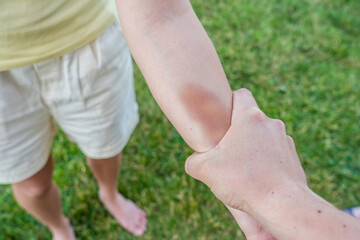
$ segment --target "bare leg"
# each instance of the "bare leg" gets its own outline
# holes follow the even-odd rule
[[[52,180],[53,164],[51,156],[50,156],[45,166],[35,175],[19,183],[12,184],[13,193],[17,201],[21,207],[50,229],[55,240],[71,240],[76,238],[69,220],[63,215],[60,196],[57,185]]]
[[[92,170],[98,183],[99,187],[99,200],[103,203],[105,207],[110,213],[119,223],[122,227],[133,234],[138,236],[143,234],[146,229],[146,213],[139,208],[131,201],[125,198],[118,192],[117,187],[118,175],[121,159],[121,154],[119,154],[114,157],[107,159],[95,159],[87,158],[88,164]]]

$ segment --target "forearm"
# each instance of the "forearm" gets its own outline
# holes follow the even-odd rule
[[[324,239],[332,240],[347,239],[358,239],[360,235],[360,221],[340,211],[320,197],[315,194],[306,187],[297,187],[283,191],[274,191],[267,201],[263,199],[261,203],[256,206],[254,205],[252,211],[252,215],[278,239],[291,239],[298,240],[307,239],[311,240]]]
[[[117,0],[117,6],[119,15],[129,47],[135,60],[142,72],[154,97],[163,111],[187,143],[195,150],[199,152],[209,150],[217,144],[229,128],[230,124],[232,104],[232,93],[214,47],[192,9],[190,3],[186,0]]]

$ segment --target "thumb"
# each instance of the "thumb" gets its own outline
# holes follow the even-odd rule
[[[233,107],[232,118],[232,122],[236,121],[236,119],[240,118],[245,110],[256,108],[259,109],[257,103],[252,94],[250,91],[244,88],[242,88],[233,92]]]
[[[206,153],[199,153],[195,152],[195,153],[188,157],[185,163],[185,170],[187,174],[194,178],[203,182],[205,181],[208,174],[207,172],[209,171],[208,166],[209,159],[206,158]]]

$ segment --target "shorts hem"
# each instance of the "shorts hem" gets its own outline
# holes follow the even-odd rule
[[[113,157],[120,153],[124,149],[130,138],[137,125],[139,122],[139,116],[136,109],[136,111],[126,132],[120,140],[120,141],[111,146],[105,148],[107,149],[87,149],[84,147],[80,147],[80,148],[85,155],[93,159],[99,159],[99,160]]]
[[[46,164],[48,160],[49,156],[51,152],[50,148],[51,148],[52,140],[50,144],[50,145],[51,146],[46,149],[50,149],[46,151],[38,158],[42,159],[33,163],[31,166],[26,169],[25,170],[10,174],[6,175],[2,174],[0,176],[0,184],[12,184],[20,182],[25,180],[33,176],[39,172]]]

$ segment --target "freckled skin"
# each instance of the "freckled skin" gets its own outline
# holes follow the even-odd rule
[[[193,120],[201,126],[203,134],[210,143],[209,144],[213,146],[217,144],[221,139],[229,128],[231,115],[226,107],[222,105],[220,99],[213,93],[202,88],[196,87],[195,85],[189,84],[180,92],[180,100],[189,115]]]

